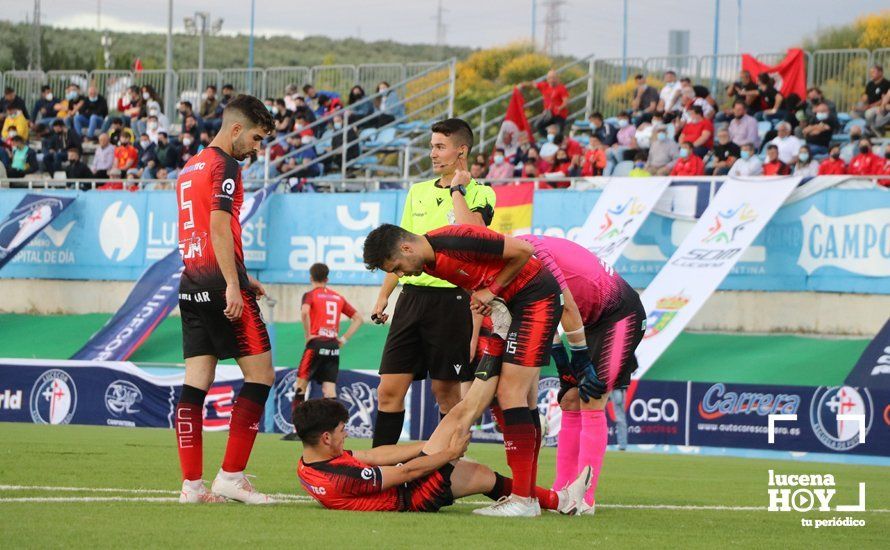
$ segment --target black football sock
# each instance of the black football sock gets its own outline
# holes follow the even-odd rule
[[[401,434],[404,421],[405,414],[404,410],[397,412],[386,412],[378,410],[375,426],[372,447],[378,447],[384,445],[391,445],[397,443]]]

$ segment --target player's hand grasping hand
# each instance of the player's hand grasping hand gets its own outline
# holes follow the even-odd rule
[[[471,311],[478,314],[485,316],[491,315],[492,309],[489,304],[495,299],[495,295],[488,289],[486,288],[474,292],[471,297]]]
[[[230,320],[240,319],[243,309],[243,300],[240,289],[237,285],[227,285],[225,293],[226,303],[226,307],[223,314]]]
[[[446,452],[448,452],[451,460],[457,460],[464,455],[468,447],[470,439],[470,434],[469,430],[456,430],[453,434],[448,448]]]
[[[372,311],[371,318],[376,324],[385,324],[389,317],[385,312],[385,310],[388,304],[388,300],[385,298],[378,298],[377,302],[374,307]]]

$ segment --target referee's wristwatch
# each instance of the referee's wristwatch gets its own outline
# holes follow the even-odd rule
[[[452,194],[457,191],[458,192],[463,196],[466,196],[466,188],[462,185],[455,185],[457,186],[452,186],[450,189],[450,193]]]

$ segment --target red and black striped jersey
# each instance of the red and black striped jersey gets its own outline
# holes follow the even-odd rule
[[[507,263],[503,256],[505,244],[505,236],[487,228],[470,225],[453,225],[431,231],[425,235],[435,253],[435,266],[425,266],[424,271],[435,277],[445,280],[470,292],[489,287]],[[508,301],[532,280],[543,266],[536,258],[531,257],[509,285],[505,287],[500,296],[504,301]]]
[[[234,244],[236,270],[242,288],[248,288],[247,272],[244,263],[239,215],[244,198],[240,167],[235,159],[216,147],[207,147],[188,161],[177,178],[176,189],[179,212],[179,248],[185,266],[180,283],[180,289],[188,291],[211,289],[225,289],[226,283],[215,256],[210,236],[210,224],[211,212],[215,210],[231,213],[231,227]]]
[[[405,498],[400,493],[397,487],[382,489],[382,474],[380,468],[366,464],[355,458],[350,451],[346,450],[339,456],[325,461],[305,463],[301,457],[298,465],[297,474],[306,491],[322,505],[330,509],[362,511],[400,511],[406,508]]]
[[[340,294],[326,287],[319,287],[303,294],[302,304],[310,306],[310,335],[318,336],[327,339],[337,339],[339,332],[339,326],[341,313],[348,317],[352,317],[356,312],[353,306],[346,301]]]

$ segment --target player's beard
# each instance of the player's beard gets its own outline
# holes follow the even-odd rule
[[[256,156],[257,154],[255,150],[248,142],[246,138],[246,133],[242,133],[239,137],[234,140],[233,145],[233,156],[237,161],[242,161],[249,157],[250,157],[252,162],[256,160]]]

